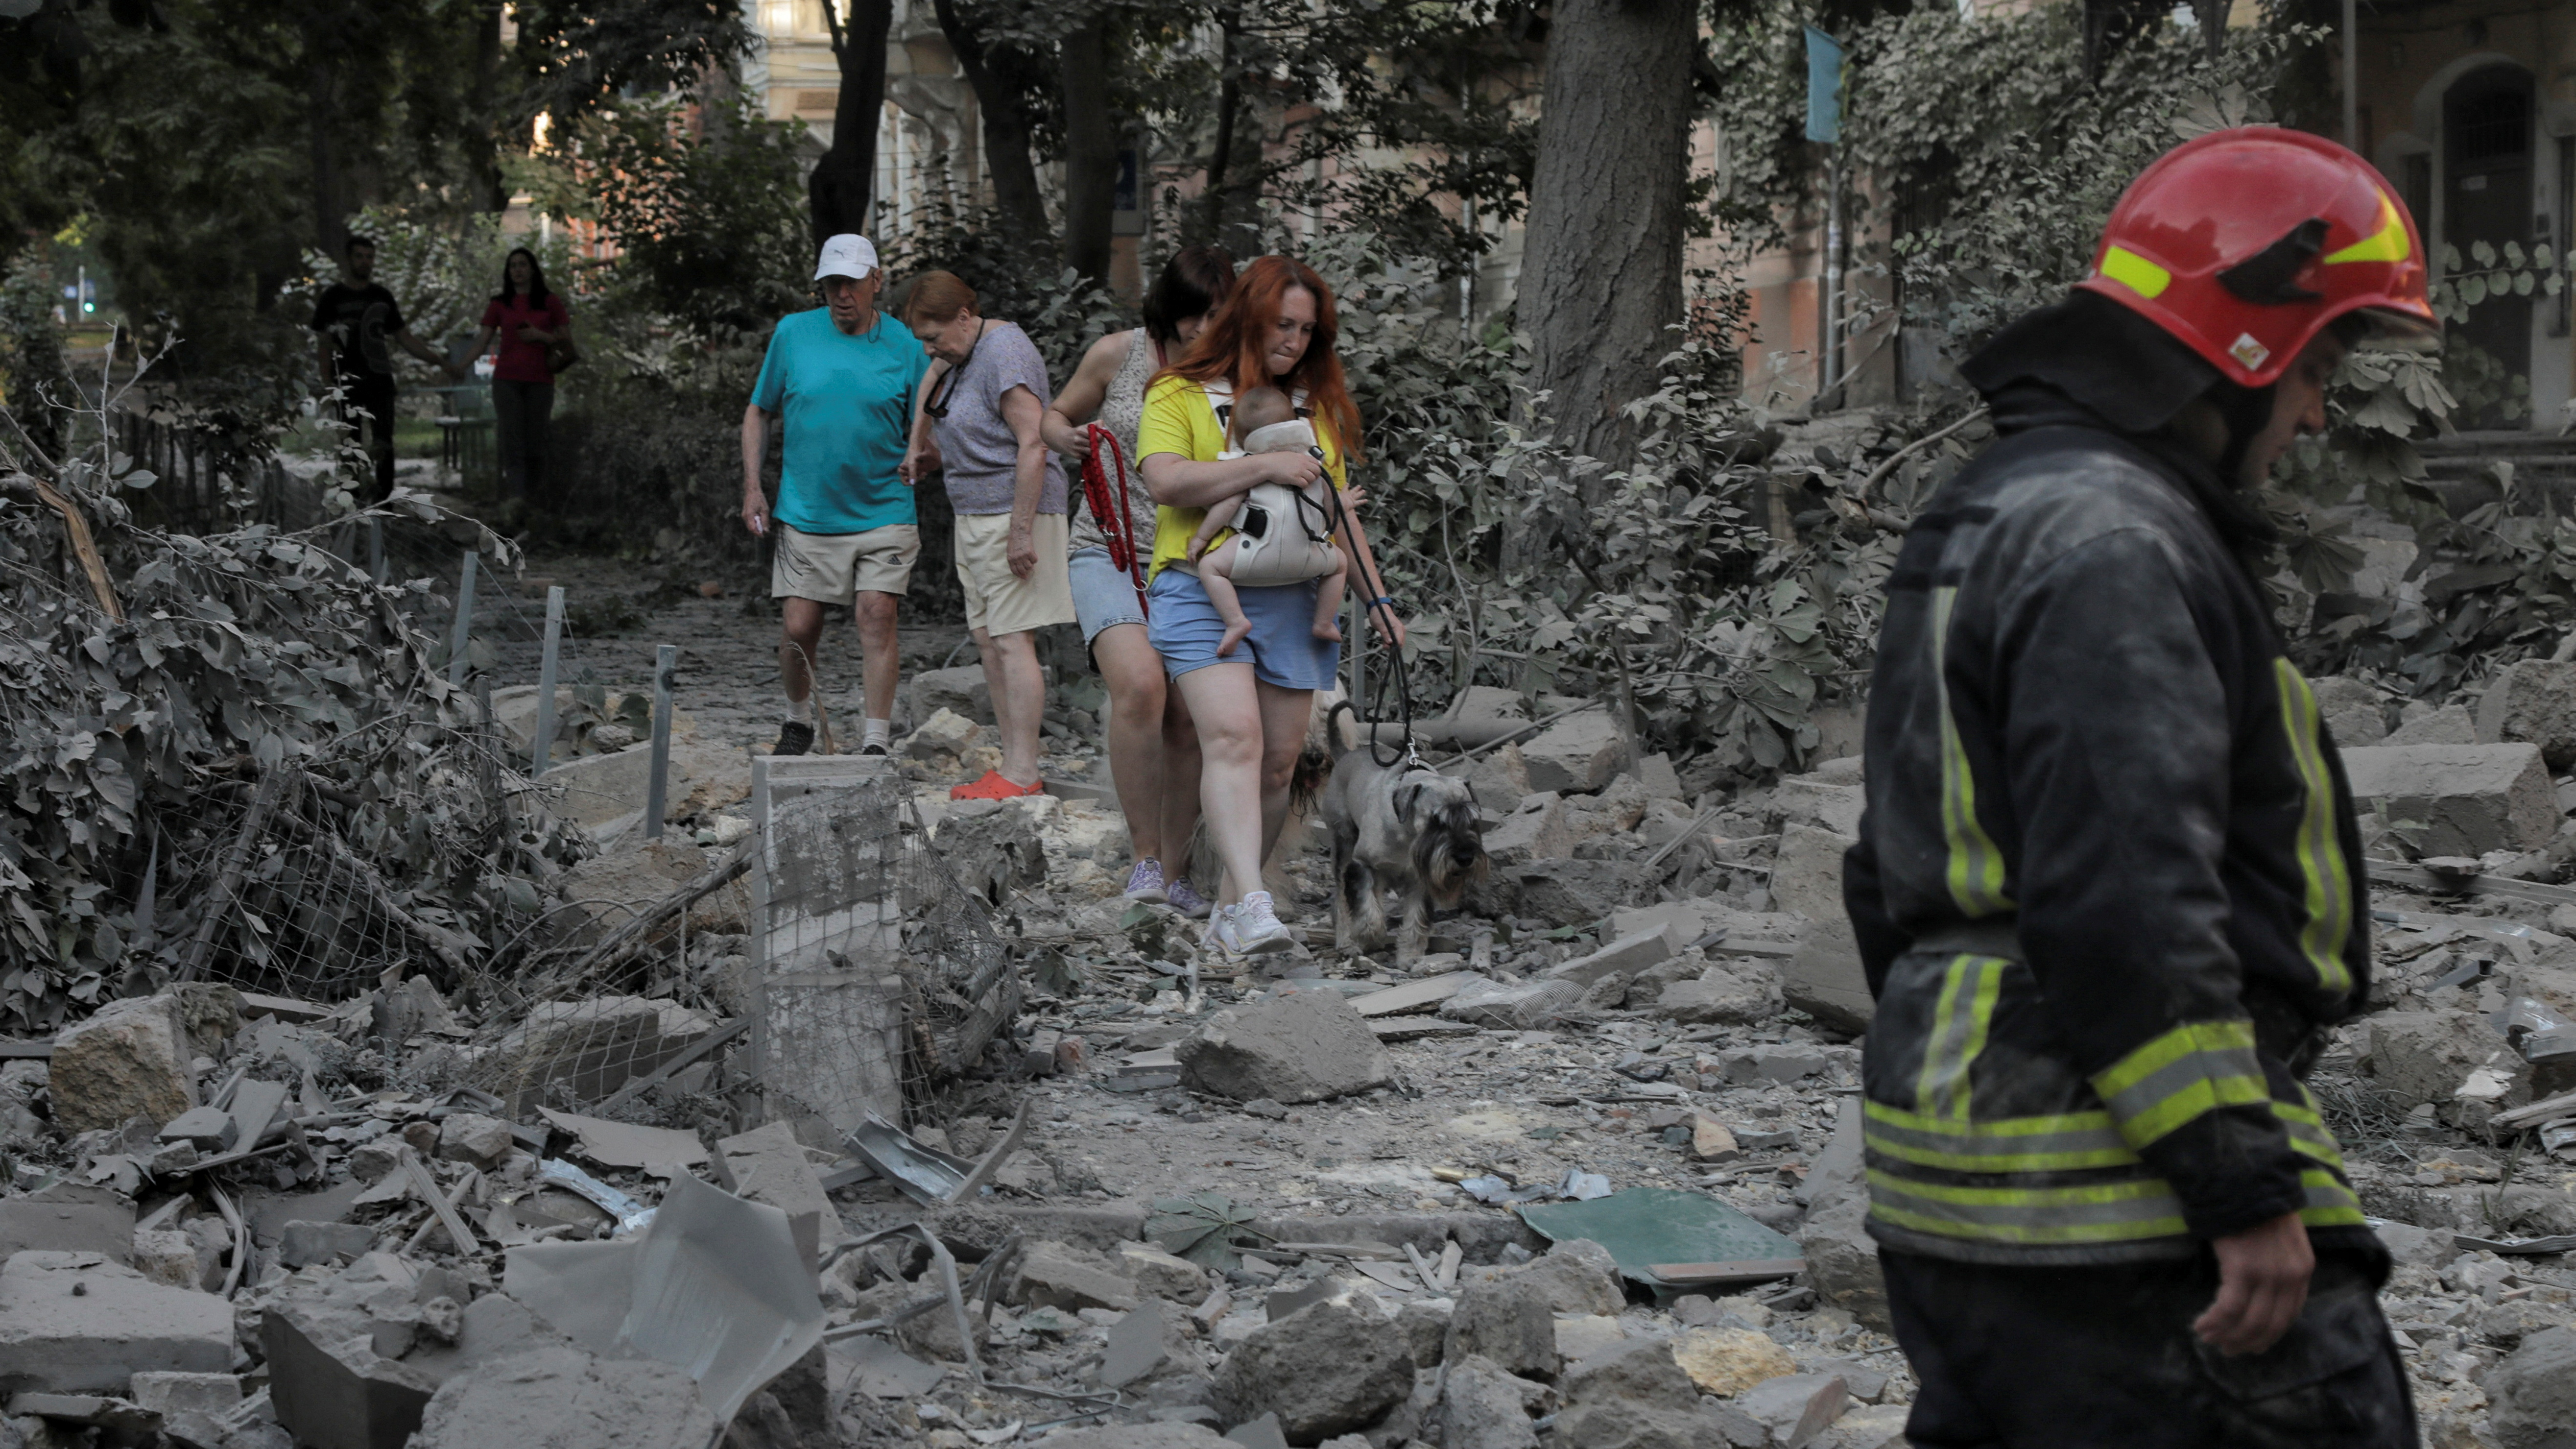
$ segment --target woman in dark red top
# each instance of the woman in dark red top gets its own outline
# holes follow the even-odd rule
[[[493,401],[504,500],[523,500],[538,492],[543,483],[554,388],[548,348],[570,337],[571,323],[563,297],[548,290],[536,257],[526,248],[515,248],[507,255],[503,290],[488,303],[472,353],[479,357],[500,338],[493,378]]]

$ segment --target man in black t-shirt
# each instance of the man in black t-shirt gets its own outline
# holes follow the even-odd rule
[[[322,375],[343,389],[343,417],[355,428],[364,423],[367,445],[376,465],[376,485],[368,502],[380,501],[393,491],[395,387],[391,346],[397,344],[419,358],[459,376],[442,355],[409,331],[392,292],[372,279],[377,246],[371,238],[351,237],[346,248],[343,279],[326,288],[317,301],[311,325],[318,334]]]

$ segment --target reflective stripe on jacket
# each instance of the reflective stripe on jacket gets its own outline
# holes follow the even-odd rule
[[[2368,956],[2359,845],[2340,764],[2306,683],[2281,653],[2267,601],[2193,500],[2217,482],[2195,458],[2098,427],[2057,425],[2013,434],[1962,471],[1914,524],[1891,579],[1866,728],[1867,811],[1846,867],[1846,898],[1878,1003],[1865,1054],[1865,1132],[1873,1235],[1899,1250],[2000,1263],[2104,1262],[2189,1254],[2204,1240],[2298,1211],[2315,1233],[2368,1235],[2333,1138],[2294,1070],[2367,995]]]

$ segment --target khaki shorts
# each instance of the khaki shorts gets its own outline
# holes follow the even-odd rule
[[[854,534],[806,534],[780,522],[776,527],[771,590],[773,598],[801,598],[834,605],[853,606],[855,592],[866,591],[901,596],[908,591],[909,576],[920,551],[919,529],[913,525],[889,526]]]
[[[954,533],[956,568],[963,589],[968,626],[996,636],[1076,621],[1068,577],[1068,521],[1064,514],[1037,514],[1032,523],[1037,562],[1028,580],[1018,579],[1010,569],[1007,556],[1010,514],[956,515]]]

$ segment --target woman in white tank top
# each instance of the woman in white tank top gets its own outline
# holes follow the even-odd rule
[[[1074,500],[1068,567],[1078,620],[1109,694],[1107,755],[1135,855],[1124,893],[1133,900],[1170,904],[1192,918],[1205,918],[1210,905],[1187,878],[1183,853],[1198,819],[1201,764],[1196,733],[1178,691],[1169,687],[1163,663],[1146,637],[1143,602],[1132,577],[1112,562],[1109,533],[1125,534],[1131,518],[1142,555],[1152,556],[1155,508],[1137,467],[1136,446],[1146,387],[1153,376],[1183,353],[1233,284],[1234,261],[1223,249],[1200,244],[1175,253],[1143,300],[1144,325],[1095,341],[1045,414],[1040,428],[1048,447],[1077,461],[1089,455],[1085,424],[1096,421],[1115,438],[1126,463],[1126,499],[1112,501],[1113,517],[1095,518],[1085,502]],[[1114,488],[1118,472],[1104,449],[1102,460]]]

